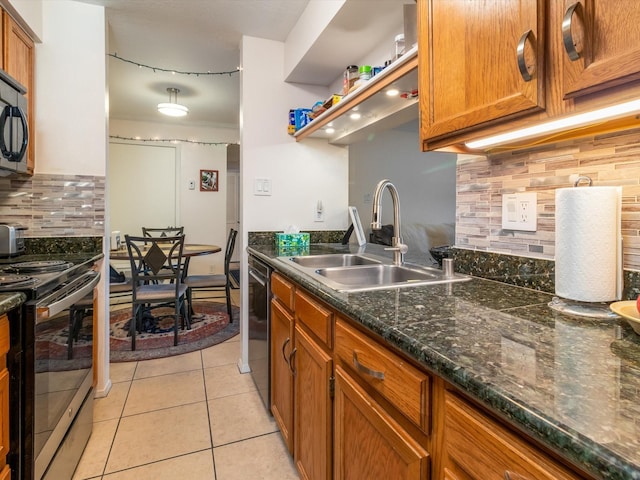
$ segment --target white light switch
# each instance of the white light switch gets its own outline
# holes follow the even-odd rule
[[[508,194],[502,196],[502,228],[506,230],[537,231],[537,193],[533,192],[520,193]]]
[[[271,195],[271,179],[265,178],[256,178],[254,181],[254,195],[258,195],[265,196]]]

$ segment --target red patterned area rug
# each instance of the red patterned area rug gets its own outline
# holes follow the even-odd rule
[[[231,338],[239,333],[239,311],[237,307],[233,307],[234,322],[230,324],[225,303],[211,302],[194,302],[194,313],[190,330],[182,329],[179,323],[178,346],[173,345],[174,340],[172,308],[158,308],[153,310],[153,315],[156,320],[153,331],[136,333],[136,350],[131,352],[131,339],[129,335],[128,325],[131,318],[131,306],[112,311],[110,317],[110,362],[122,362],[143,360],[166,357],[190,352],[211,346]]]

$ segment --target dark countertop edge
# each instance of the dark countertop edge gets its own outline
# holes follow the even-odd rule
[[[611,479],[640,479],[640,467],[635,465],[615,454],[605,447],[568,428],[564,429],[556,424],[543,412],[536,411],[492,385],[475,378],[473,374],[460,367],[435,350],[430,350],[420,345],[418,349],[406,348],[413,340],[392,328],[396,336],[390,335],[388,327],[381,325],[374,317],[366,315],[359,309],[349,305],[342,294],[326,287],[307,276],[275,259],[274,255],[266,254],[259,250],[260,246],[253,247],[248,246],[246,251],[282,273],[334,308],[374,333],[422,365],[428,370],[448,381],[516,428],[548,448],[570,463],[596,477]],[[348,251],[348,246],[336,248],[335,252]],[[505,288],[522,288],[516,286],[503,284]],[[476,280],[500,283],[492,280],[478,279]]]
[[[5,314],[12,310],[21,306],[26,300],[26,295],[21,292],[10,292],[8,293],[0,293],[0,314]]]

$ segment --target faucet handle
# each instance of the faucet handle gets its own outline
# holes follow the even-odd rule
[[[389,251],[396,251],[401,253],[402,254],[406,254],[408,251],[408,247],[406,244],[400,243],[395,246],[389,247],[385,247],[384,250]]]

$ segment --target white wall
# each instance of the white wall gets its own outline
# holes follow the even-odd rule
[[[188,243],[203,243],[220,245],[224,249],[227,234],[226,223],[226,145],[200,145],[193,143],[177,143],[179,171],[177,196],[179,205],[178,222],[185,227],[185,234]],[[110,123],[110,135],[130,138],[153,139],[185,139],[212,143],[221,142],[238,143],[238,131],[234,129],[200,127],[120,120],[112,119]],[[223,261],[223,253],[193,258],[190,263],[190,272],[195,274],[215,272],[220,273],[224,272]],[[201,169],[219,170],[219,192],[200,192],[198,178]],[[174,145],[166,142],[138,142],[139,145]],[[196,187],[193,191],[188,186],[191,180],[195,181]]]
[[[242,271],[246,271],[246,258],[247,232],[268,230],[273,231],[281,230],[292,223],[302,230],[320,230],[347,229],[348,172],[348,152],[346,148],[331,146],[325,141],[312,140],[298,143],[287,132],[289,108],[310,107],[316,101],[329,95],[328,88],[288,84],[283,81],[284,43],[244,36],[241,43],[241,144],[241,195],[242,201],[241,222],[243,233],[239,247],[242,254]],[[242,276],[241,339],[242,343],[241,371],[247,370],[247,291],[246,276]],[[270,178],[272,182],[272,196],[253,196],[254,179],[262,177]],[[317,199],[322,199],[325,207],[325,222],[313,223],[313,210]]]
[[[107,117],[105,105],[106,65],[106,41],[104,8],[71,1],[58,0],[43,2],[43,30],[42,43],[36,45],[36,153],[36,173],[104,175],[106,170],[106,143]]]

